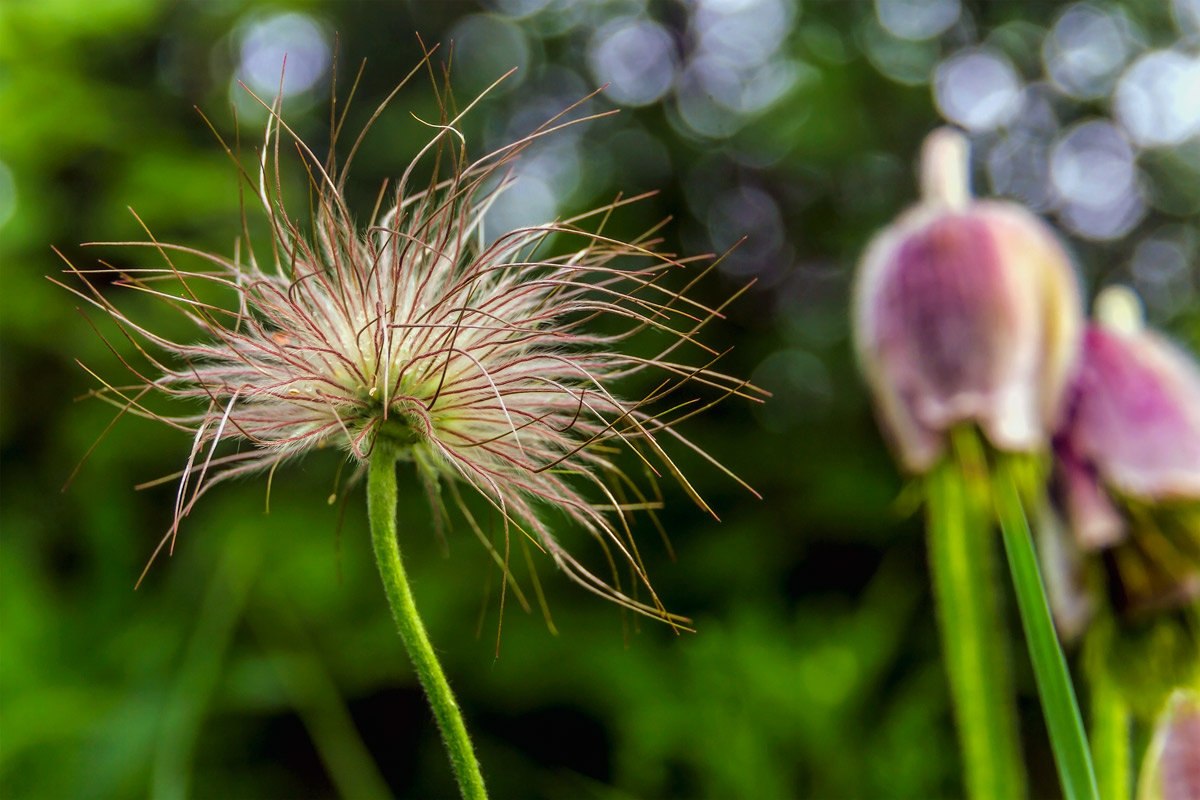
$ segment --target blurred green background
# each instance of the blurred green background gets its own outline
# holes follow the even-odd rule
[[[113,416],[108,405],[79,398],[98,384],[75,361],[118,383],[124,368],[62,290],[45,279],[63,269],[51,245],[79,266],[136,266],[144,251],[80,247],[82,241],[144,239],[130,206],[161,239],[229,255],[239,231],[238,175],[195,107],[227,138],[257,139],[264,116],[236,81],[270,97],[288,52],[283,114],[318,154],[328,146],[328,103],[335,40],[342,80],[368,60],[347,129],[353,132],[420,57],[417,33],[450,57],[457,95],[468,98],[513,66],[520,67],[464,124],[473,154],[511,141],[604,83],[610,87],[585,110],[621,112],[538,143],[516,166],[519,180],[488,230],[579,212],[625,191],[660,191],[620,223],[628,236],[668,216],[667,247],[684,253],[719,252],[748,237],[698,293],[711,304],[757,279],[706,341],[735,348],[723,365],[775,393],[762,407],[732,401],[688,424],[685,430],[764,495],[760,502],[694,458],[683,465],[722,521],[708,518],[668,485],[664,518],[678,558],[671,561],[650,525],[640,531],[648,569],[666,606],[695,620],[695,635],[625,616],[540,563],[556,636],[538,613],[507,604],[497,658],[498,572],[464,524],[452,527],[442,547],[416,481],[403,483],[402,544],[421,608],[471,725],[494,796],[562,798],[926,798],[958,795],[959,771],[927,584],[921,528],[878,433],[851,358],[845,310],[853,267],[869,236],[916,197],[911,161],[925,133],[948,119],[971,132],[978,192],[1013,197],[1048,215],[1071,245],[1087,289],[1122,281],[1140,290],[1152,321],[1194,347],[1200,344],[1196,275],[1200,199],[1200,1],[1058,3],[951,0],[490,0],[486,2],[239,2],[235,0],[7,0],[0,8],[0,436],[3,546],[0,552],[0,795],[15,798],[452,796],[454,788],[426,706],[394,633],[366,544],[364,502],[356,490],[343,511],[328,503],[341,455],[321,452],[277,473],[267,515],[265,478],[219,486],[186,521],[173,556],[156,562],[138,592],[132,586],[171,519],[174,487],[132,488],[180,468],[188,439],[146,420],[121,419],[63,493],[60,488]],[[428,80],[406,87],[368,136],[351,178],[350,199],[365,214],[383,178],[397,176],[427,136],[436,109]],[[1024,738],[1038,798],[1058,792],[1028,669],[1018,662]],[[96,285],[147,325],[170,324],[163,310],[97,279]],[[88,313],[124,358],[132,347]]]

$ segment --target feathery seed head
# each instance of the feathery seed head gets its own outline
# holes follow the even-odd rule
[[[539,517],[538,504],[554,506],[628,560],[641,582],[649,586],[626,530],[627,514],[656,506],[626,473],[615,456],[627,449],[654,475],[669,473],[706,509],[660,444],[669,438],[716,464],[672,426],[729,394],[758,397],[758,389],[711,369],[719,354],[697,343],[693,334],[721,313],[664,286],[664,277],[684,263],[655,249],[654,230],[631,243],[608,237],[603,230],[611,212],[639,198],[619,199],[588,214],[504,233],[489,243],[483,235],[483,215],[509,185],[508,165],[530,143],[569,123],[554,117],[528,137],[470,162],[459,122],[475,103],[459,114],[445,111],[431,138],[390,191],[391,207],[357,226],[343,196],[348,160],[339,168],[332,155],[323,165],[271,107],[257,175],[248,177],[272,230],[270,263],[259,263],[248,243],[233,260],[155,241],[138,243],[158,250],[166,265],[123,271],[119,283],[172,304],[193,323],[199,341],[174,341],[136,324],[90,285],[72,291],[111,316],[124,331],[147,341],[151,372],[132,387],[106,386],[97,394],[129,413],[153,417],[192,434],[192,448],[181,476],[171,538],[200,495],[222,480],[267,469],[318,446],[338,445],[362,463],[383,439],[412,461],[431,495],[441,482],[466,483],[484,495],[509,524],[529,535],[582,585],[631,608],[662,616],[661,604],[644,605],[594,575],[565,551]],[[316,202],[309,235],[285,211],[278,172],[281,140],[289,140],[302,156]],[[163,417],[141,402],[148,392],[197,401],[202,411]],[[659,373],[649,394],[634,401],[620,394],[624,380],[645,372]],[[225,288],[236,297],[232,308],[205,302],[193,287],[206,283]],[[658,335],[657,353],[642,356],[629,340],[643,331]],[[679,388],[703,384],[716,400],[676,399]],[[204,259],[205,270],[182,272],[174,261],[181,252]],[[426,186],[413,191],[409,178],[422,168],[434,173]],[[687,346],[702,350],[701,365],[687,365],[679,354]],[[597,333],[589,324],[606,316],[623,328]],[[174,295],[158,287],[171,282],[183,292]],[[237,443],[242,449],[224,454],[222,443]],[[671,412],[657,411],[669,397]]]

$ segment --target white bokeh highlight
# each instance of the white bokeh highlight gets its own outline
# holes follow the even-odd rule
[[[1088,3],[1078,3],[1067,8],[1059,17],[1043,42],[1042,55],[1045,71],[1059,91],[1080,99],[1090,99],[1105,96],[1110,92],[1121,70],[1129,56],[1130,44],[1127,38],[1124,21],[1116,16]]]
[[[988,48],[961,51],[940,64],[936,69],[934,82],[935,100],[944,117],[970,131],[979,132],[992,130],[1010,121],[1020,108],[1022,84],[1012,64],[1002,55]]]
[[[1159,50],[1143,55],[1122,75],[1115,92],[1114,103],[1116,117],[1135,143],[1144,147],[1178,145],[1200,132],[1200,57],[1173,50]]]
[[[1055,144],[1050,155],[1050,176],[1053,188],[1061,204],[1059,217],[1079,235],[1095,239],[1113,239],[1128,233],[1146,214],[1146,204],[1138,185],[1134,149],[1121,131],[1108,121],[1092,120],[1073,126]]]
[[[617,20],[602,27],[594,34],[588,49],[588,62],[592,73],[599,84],[608,84],[606,95],[619,104],[630,106],[641,106],[655,102],[670,90],[676,80],[677,62],[674,50],[674,43],[668,31],[657,23],[647,19],[633,18]]]
[[[302,93],[312,88],[326,75],[331,63],[331,50],[327,31],[313,18],[303,13],[291,12],[250,21],[244,24],[237,35],[240,41],[238,75],[253,91],[265,100],[273,97],[281,91],[285,97]]]
[[[896,37],[911,40],[925,40],[941,34],[958,21],[961,14],[961,6],[959,0],[875,0],[876,17],[883,28]]]

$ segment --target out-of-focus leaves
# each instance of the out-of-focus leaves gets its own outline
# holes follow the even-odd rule
[[[648,521],[636,527],[647,568],[665,605],[694,618],[695,635],[626,617],[568,582],[530,547],[558,635],[508,596],[497,649],[499,572],[461,519],[439,541],[420,485],[402,474],[401,544],[431,636],[462,703],[495,797],[934,797],[958,791],[957,759],[927,591],[918,520],[906,518],[901,489],[852,364],[846,312],[852,268],[870,234],[915,196],[909,165],[918,142],[939,120],[934,91],[919,70],[983,40],[1013,62],[1026,86],[1043,83],[1040,42],[1059,14],[1050,4],[957,4],[959,20],[926,40],[902,40],[875,21],[881,3],[638,3],[519,0],[413,4],[319,1],[289,3],[15,0],[0,5],[0,177],[12,174],[0,221],[0,516],[0,793],[6,797],[285,796],[447,796],[455,791],[426,707],[393,630],[366,542],[361,486],[331,506],[341,453],[322,453],[278,470],[267,515],[265,477],[216,487],[184,522],[172,555],[162,554],[136,592],[137,576],[170,524],[174,484],[132,490],[183,466],[188,437],[128,416],[107,434],[64,494],[59,489],[118,410],[81,396],[98,385],[74,360],[117,383],[134,352],[118,328],[45,279],[64,269],[52,245],[82,268],[160,264],[153,249],[80,248],[87,241],[146,239],[129,206],[157,237],[230,257],[240,228],[236,170],[193,106],[198,106],[251,170],[266,114],[238,89],[256,25],[295,12],[331,44],[337,32],[340,104],[363,57],[369,59],[340,144],[342,155],[383,96],[421,59],[418,39],[437,44],[435,80],[456,36],[457,105],[499,76],[472,71],[520,57],[523,71],[462,122],[471,156],[508,143],[597,87],[598,32],[633,15],[665,29],[677,80],[658,100],[564,132],[520,161],[542,190],[505,198],[520,210],[548,197],[563,217],[627,191],[660,191],[610,221],[614,235],[633,236],[669,216],[664,247],[685,254],[725,250],[751,234],[696,291],[715,303],[756,275],[761,280],[703,331],[725,369],[777,392],[762,410],[733,400],[687,423],[683,431],[760,491],[761,502],[687,451],[675,454],[722,521],[705,516],[676,491],[660,516],[678,556],[673,562]],[[439,119],[431,79],[421,74],[395,98],[359,151],[347,191],[352,207],[365,218],[385,178],[395,180]],[[1200,347],[1194,278],[1131,266],[1134,245],[1076,241],[1087,277],[1168,286],[1151,315]],[[1191,144],[1138,155],[1153,206],[1130,240],[1169,229],[1195,264]],[[322,158],[328,148],[328,73],[284,102],[284,116]],[[178,325],[178,319],[98,275],[94,284],[150,328]],[[1051,110],[1061,128],[1106,109],[1051,92]],[[511,52],[466,51],[471,31],[503,28]],[[1167,36],[1173,20],[1117,3],[1146,36]],[[283,186],[293,217],[307,218],[304,175]],[[535,597],[522,549],[512,546],[513,573],[531,600]],[[615,92],[590,100],[580,114],[613,110]],[[257,252],[267,253],[261,218],[249,213]],[[559,536],[586,552],[586,534],[564,526]],[[1010,131],[979,134],[982,153]],[[985,157],[978,176],[983,195],[993,169]],[[118,356],[75,310],[81,306]],[[501,536],[478,503],[484,531]]]

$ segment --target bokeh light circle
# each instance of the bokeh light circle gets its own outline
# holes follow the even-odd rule
[[[1133,141],[1139,145],[1149,147],[1179,144],[1200,132],[1200,58],[1172,50],[1158,50],[1142,56],[1122,75],[1116,89],[1114,103],[1116,116]]]
[[[1011,61],[988,47],[961,51],[940,64],[936,69],[934,82],[935,100],[943,116],[970,131],[977,132],[992,130],[1009,121],[1019,109],[1022,85]]]
[[[911,40],[922,40],[931,38],[944,32],[959,19],[961,12],[960,0],[875,0],[876,15],[883,28],[896,37]]]
[[[326,31],[313,17],[297,12],[290,12],[252,21],[246,24],[240,32],[239,62],[238,75],[253,91],[267,99],[282,91],[283,96],[299,94],[313,87],[328,71],[331,61],[331,50]]]
[[[588,49],[588,61],[592,73],[599,83],[609,85],[605,94],[617,103],[632,106],[647,105],[660,99],[674,85],[677,69],[673,42],[669,33],[659,24],[647,19],[633,18],[618,20],[603,27],[594,34]]]
[[[1078,3],[1067,8],[1059,17],[1043,42],[1042,56],[1046,72],[1056,87],[1065,93],[1080,99],[1089,99],[1104,96],[1110,91],[1128,56],[1129,48],[1121,21],[1114,15],[1088,3]]]

